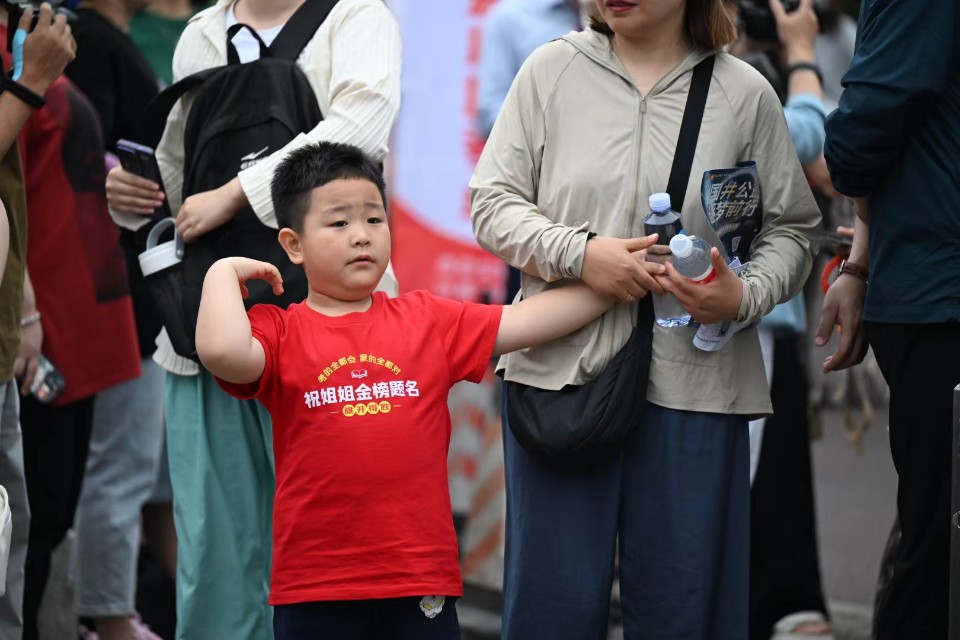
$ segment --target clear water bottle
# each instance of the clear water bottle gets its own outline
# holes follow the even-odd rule
[[[643,235],[658,234],[658,243],[647,250],[647,261],[665,263],[670,256],[669,244],[672,238],[683,232],[680,214],[672,210],[670,195],[666,193],[654,193],[649,198],[650,212],[643,221]],[[655,319],[658,325],[665,327],[687,326],[690,317],[672,294],[653,295]]]
[[[679,273],[695,283],[704,284],[714,279],[715,273],[712,262],[710,245],[704,240],[695,236],[677,235],[672,238],[669,245],[673,258],[673,265]]]

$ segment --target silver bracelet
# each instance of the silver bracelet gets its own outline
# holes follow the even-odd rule
[[[21,328],[23,328],[36,323],[40,321],[41,315],[39,311],[37,311],[27,316],[21,318],[20,323]]]

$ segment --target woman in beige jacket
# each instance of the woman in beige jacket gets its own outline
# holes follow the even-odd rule
[[[600,16],[587,31],[571,34],[535,50],[518,74],[471,180],[473,225],[479,244],[523,271],[522,295],[530,295],[572,279],[581,279],[596,290],[625,300],[598,320],[566,338],[504,357],[500,364],[506,379],[552,391],[593,380],[628,338],[635,315],[632,299],[652,293],[677,296],[699,322],[732,319],[749,324],[798,292],[810,271],[820,217],[794,150],[778,98],[767,82],[748,65],[719,50],[734,39],[736,30],[721,0],[596,0]],[[742,329],[720,352],[698,351],[692,344],[694,328],[655,328],[646,411],[624,450],[585,471],[566,471],[545,465],[522,449],[508,429],[504,429],[507,491],[507,524],[503,636],[506,640],[540,638],[580,640],[604,637],[617,543],[626,638],[745,638],[747,634],[749,527],[748,419],[772,411],[755,328]],[[622,240],[639,234],[650,193],[665,191],[694,65],[713,53],[717,56],[681,217],[685,231],[720,245],[699,203],[703,171],[756,161],[762,189],[763,226],[752,244],[749,270],[737,277],[716,259],[719,275],[711,284],[691,287],[627,252]]]

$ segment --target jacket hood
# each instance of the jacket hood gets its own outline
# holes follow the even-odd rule
[[[560,38],[571,45],[590,59],[600,65],[621,76],[632,83],[629,75],[618,57],[614,54],[610,38],[603,34],[588,28],[578,32],[573,32]],[[710,55],[721,52],[692,48],[676,67],[669,72],[656,84],[651,92],[653,94],[669,86],[675,80],[694,68],[697,64]]]

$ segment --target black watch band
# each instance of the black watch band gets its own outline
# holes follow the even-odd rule
[[[812,62],[798,62],[788,66],[786,70],[786,77],[788,81],[794,71],[807,70],[814,72],[818,78],[821,86],[824,84],[822,72],[818,65]]]
[[[9,73],[7,74],[0,74],[0,90],[9,92],[14,95],[33,109],[39,109],[46,105],[44,98],[24,86],[13,80]]]

